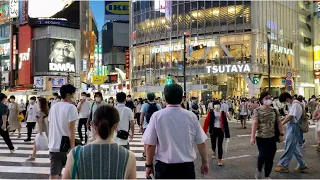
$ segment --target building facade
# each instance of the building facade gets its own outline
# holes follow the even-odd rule
[[[292,93],[301,93],[307,96],[314,94],[313,55],[312,39],[313,35],[313,23],[308,21],[308,16],[314,13],[314,4],[295,1],[177,1],[156,0],[158,1],[136,1],[131,4],[131,36],[130,51],[131,75],[133,91],[137,96],[144,96],[145,92],[151,90],[161,94],[165,80],[168,75],[175,77],[179,83],[183,82],[183,35],[187,32],[186,45],[186,68],[187,88],[189,96],[194,96],[202,98],[209,97],[257,96],[260,92],[268,89],[268,52],[270,52],[271,80],[271,92],[275,96],[288,89],[284,81],[288,72],[293,74],[293,79]],[[259,83],[252,83],[253,77],[258,77]],[[155,85],[160,85],[159,88],[151,88]],[[204,86],[194,86],[200,83]],[[198,45],[202,48],[195,49]]]

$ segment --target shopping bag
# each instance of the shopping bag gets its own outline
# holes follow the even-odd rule
[[[224,151],[225,158],[227,153],[230,140],[230,138],[227,138],[225,142],[225,148],[224,146],[225,153]]]
[[[47,134],[43,132],[41,136],[40,133],[37,134],[35,138],[36,150],[39,151],[44,151],[48,150],[48,139],[46,135]]]

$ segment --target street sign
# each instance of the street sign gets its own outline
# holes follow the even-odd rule
[[[282,82],[283,85],[287,84],[286,83],[286,79],[283,79]]]
[[[292,77],[292,72],[287,72],[286,77]]]
[[[292,86],[287,86],[287,91],[292,91]]]
[[[191,57],[193,49],[192,45],[189,45],[188,48],[188,57]]]
[[[292,84],[292,80],[289,79],[287,80],[286,81],[287,86],[291,86]]]

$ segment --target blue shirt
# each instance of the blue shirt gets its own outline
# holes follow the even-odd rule
[[[141,113],[144,113],[144,115],[147,113],[149,106],[149,104],[148,103],[144,103],[141,108]],[[144,129],[147,128],[148,124],[146,120],[146,119],[145,115],[144,118],[143,127]],[[157,102],[156,106],[157,106],[158,110],[161,110],[161,107]],[[148,102],[151,103],[156,103],[156,102]]]

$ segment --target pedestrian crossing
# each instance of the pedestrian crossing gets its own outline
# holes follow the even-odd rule
[[[19,148],[12,155],[2,137],[0,137],[0,179],[48,179],[50,171],[50,166],[49,151],[37,151],[36,161],[25,161],[32,153],[33,145],[36,132],[33,132],[31,139],[31,142],[23,142],[27,137],[27,131],[26,124],[22,122],[21,138],[16,137],[18,136],[17,132],[10,136],[12,142],[14,146]],[[138,125],[135,128],[135,135],[133,139],[130,143],[130,150],[135,154],[137,165],[137,178],[141,179],[145,177],[145,161],[142,156],[143,150],[144,150],[143,145],[141,141],[143,135],[139,131]],[[77,130],[76,132],[76,139],[80,139]],[[83,130],[83,135],[85,134]]]

